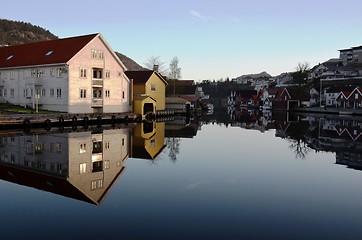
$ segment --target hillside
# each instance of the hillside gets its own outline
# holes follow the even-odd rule
[[[271,76],[271,75],[264,71],[265,72],[263,72],[256,74],[248,74],[240,76],[236,78],[235,79],[235,80],[239,80],[240,78],[240,80],[244,78],[250,78],[254,79],[263,78],[270,78]]]
[[[147,70],[137,63],[132,59],[123,54],[120,53],[116,51],[115,53],[116,53],[119,58],[124,64],[126,66],[127,70],[134,71],[138,71]]]
[[[15,21],[3,19],[0,19],[0,47],[3,46],[16,45],[29,43],[34,42],[51,40],[59,38],[53,34],[49,31],[41,27],[32,25],[31,23],[27,23],[19,21]],[[116,52],[117,55],[125,65],[128,70],[146,70],[130,58],[118,52]]]
[[[23,44],[27,43],[57,39],[58,37],[51,33],[47,30],[38,26],[35,26],[29,23],[22,22],[18,21],[13,21],[4,19],[0,19],[0,46],[13,45]]]

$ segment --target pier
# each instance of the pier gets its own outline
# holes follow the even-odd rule
[[[41,128],[50,129],[53,127],[73,127],[82,126],[86,127],[95,125],[96,126],[101,126],[106,124],[113,125],[121,123],[128,123],[142,121],[141,117],[133,113],[113,113],[91,114],[80,114],[58,113],[53,114],[4,114],[0,115],[0,130],[19,129]]]

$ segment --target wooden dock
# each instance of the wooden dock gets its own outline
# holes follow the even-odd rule
[[[19,129],[41,128],[50,129],[53,127],[73,127],[82,126],[86,127],[95,125],[96,126],[100,126],[108,124],[113,125],[121,123],[125,123],[125,124],[133,122],[142,121],[142,119],[137,115],[133,113],[113,113],[91,114],[77,114],[59,113],[54,114],[6,114],[0,115],[0,130]]]

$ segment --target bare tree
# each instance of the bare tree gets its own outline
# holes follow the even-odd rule
[[[165,62],[163,62],[161,61],[159,56],[151,56],[147,61],[145,64],[146,68],[150,69],[151,70],[155,70],[161,74],[162,75],[167,75],[167,70],[165,66]]]
[[[173,80],[179,80],[181,77],[181,69],[178,65],[179,61],[177,57],[174,57],[171,61],[169,67],[169,78]]]
[[[301,62],[297,65],[296,70],[297,71],[292,74],[293,78],[293,82],[299,85],[305,84],[307,80],[308,76],[308,73],[310,69],[310,64],[307,62],[301,63]]]
[[[176,81],[180,79],[181,77],[181,69],[178,65],[178,61],[179,62],[177,57],[175,57],[171,60],[169,68],[169,79],[172,80],[173,80],[173,92],[175,96],[176,90]]]

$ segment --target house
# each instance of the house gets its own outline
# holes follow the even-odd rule
[[[362,108],[362,89],[361,87],[357,87],[352,90],[353,91],[346,89],[345,90],[340,92],[336,99],[336,103],[337,107],[346,108],[351,108],[355,109],[358,108]]]
[[[199,88],[195,85],[193,80],[168,80],[168,84],[166,90],[166,96],[171,97],[179,97],[191,103],[191,109],[196,109],[202,107],[202,92],[200,92],[200,88]]]
[[[188,115],[190,114],[190,110],[191,102],[179,97],[166,97],[166,110],[174,111],[176,113],[184,113]]]
[[[313,106],[318,104],[320,101],[320,95],[318,91],[313,87],[314,88],[311,88],[309,92],[310,96],[310,101],[309,106]]]
[[[133,112],[137,114],[141,114],[143,116],[150,112],[155,113],[160,110],[165,110],[165,91],[167,84],[166,80],[156,71],[150,70],[145,71],[126,71],[127,76],[133,83],[133,87],[134,105]]]
[[[278,110],[286,110],[288,111],[293,109],[294,108],[302,106],[308,106],[309,104],[310,99],[309,92],[304,89],[305,88],[293,87],[289,87],[287,88],[283,88],[279,90],[276,94],[274,101],[272,102],[273,108],[273,109]]]
[[[348,86],[344,87],[329,87],[325,89],[324,94],[325,101],[325,105],[330,107],[333,106],[338,106],[337,100],[338,96],[339,98],[340,103],[342,99],[341,93],[345,94],[344,95],[344,97],[348,97],[350,93],[354,90],[355,87]]]
[[[126,68],[100,33],[54,40],[0,48],[0,101],[23,106],[72,113],[98,113],[127,112],[131,111],[131,103],[129,94],[130,86],[130,81],[124,73]]]

